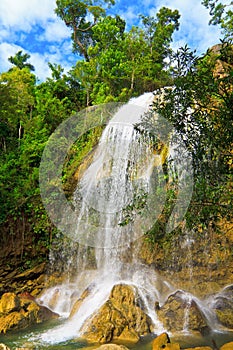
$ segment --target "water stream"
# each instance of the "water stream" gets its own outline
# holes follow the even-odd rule
[[[159,186],[164,185],[159,175],[162,169],[148,137],[139,133],[134,126],[153,101],[153,93],[149,93],[132,100],[118,111],[106,127],[99,142],[92,162],[85,172],[74,194],[74,202],[76,207],[77,219],[76,239],[82,244],[94,248],[95,270],[86,270],[87,262],[82,249],[76,255],[82,254],[76,258],[80,265],[76,267],[79,272],[71,284],[68,280],[65,284],[50,289],[40,298],[39,302],[66,318],[70,314],[74,300],[78,298],[87,287],[90,291],[76,314],[58,327],[40,335],[42,342],[53,343],[59,343],[82,335],[82,327],[84,323],[107,299],[113,286],[119,283],[129,284],[137,288],[145,306],[147,313],[152,319],[157,331],[162,331],[164,327],[158,322],[154,308],[154,300],[163,300],[173,288],[165,281],[160,280],[153,270],[139,263],[129,245],[143,234],[146,228],[150,228],[161,210],[164,200],[164,194],[153,193],[155,181],[160,181]],[[138,204],[149,192],[154,201],[156,195],[156,206],[152,211],[150,207]],[[133,207],[132,215],[128,223],[124,224],[127,206],[133,206],[136,200],[140,210],[140,216]],[[129,262],[125,262],[124,255],[128,256]],[[167,294],[159,291],[167,289]]]

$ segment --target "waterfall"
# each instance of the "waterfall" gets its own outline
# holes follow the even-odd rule
[[[142,234],[141,229],[141,222],[139,218],[126,225],[121,224],[124,220],[124,211],[128,205],[133,203],[135,196],[146,194],[151,190],[151,173],[155,160],[155,156],[152,148],[146,139],[134,128],[134,124],[140,121],[140,117],[147,106],[152,100],[153,94],[149,93],[131,101],[120,109],[106,127],[101,138],[92,163],[84,174],[74,195],[78,220],[76,232],[79,242],[89,246],[95,247],[95,256],[98,269],[114,270],[119,269],[122,248],[124,250],[129,244]],[[144,217],[143,220],[149,220]]]
[[[170,294],[176,289],[154,271],[152,267],[146,266],[139,262],[132,251],[131,245],[149,229],[157,219],[163,208],[165,201],[164,189],[165,185],[162,173],[162,162],[160,156],[156,154],[149,137],[141,133],[135,128],[135,124],[139,123],[144,113],[149,109],[154,97],[154,93],[147,93],[137,98],[131,99],[126,105],[122,106],[110,121],[104,130],[94,154],[92,162],[85,171],[74,193],[73,202],[77,219],[75,231],[73,235],[74,241],[79,242],[79,249],[75,260],[77,261],[76,275],[73,279],[51,288],[40,297],[39,302],[55,311],[65,318],[65,322],[57,327],[41,334],[40,339],[47,343],[58,343],[81,336],[84,322],[93,315],[108,298],[113,286],[118,283],[125,283],[136,287],[145,307],[147,313],[153,321],[154,328],[157,333],[165,330],[158,320],[154,306],[155,300],[162,305]],[[77,299],[82,297],[83,293],[87,293],[85,299],[76,313],[69,317],[72,307]],[[88,264],[88,249],[92,249],[92,269]],[[185,318],[184,323],[184,329],[188,326]],[[188,300],[190,304],[192,296],[188,295]],[[188,307],[185,315],[188,317]]]
[[[154,298],[158,300],[163,298],[160,289],[166,289],[168,294],[173,289],[164,281],[160,280],[153,270],[137,262],[133,256],[129,257],[130,251],[130,244],[142,235],[153,223],[160,212],[164,201],[164,196],[153,192],[155,187],[154,181],[162,181],[159,175],[161,171],[161,164],[153,149],[150,139],[136,130],[135,126],[152,103],[154,97],[154,93],[147,93],[139,97],[131,99],[127,104],[120,108],[105,128],[91,163],[84,173],[74,193],[74,203],[77,216],[77,224],[74,236],[78,242],[93,249],[96,269],[91,271],[86,269],[87,262],[82,249],[79,250],[77,259],[78,263],[76,280],[49,289],[39,301],[65,317],[69,315],[72,305],[72,295],[79,297],[85,289],[91,287],[90,293],[75,315],[61,326],[41,335],[42,340],[48,342],[60,342],[80,335],[82,326],[85,320],[106,301],[113,286],[117,283],[128,283],[137,287],[148,313],[158,327],[162,326],[158,323],[154,308]],[[149,195],[158,204],[152,209],[143,205],[145,196]],[[124,254],[128,257],[131,263],[125,263]],[[126,210],[130,207],[129,214]],[[127,224],[123,223],[127,219]]]

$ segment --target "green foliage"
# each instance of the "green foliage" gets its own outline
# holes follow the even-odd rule
[[[17,52],[15,56],[10,56],[8,59],[9,62],[20,69],[27,68],[31,71],[33,71],[35,70],[34,66],[29,63],[27,63],[27,61],[30,57],[30,55],[26,53],[24,54],[23,55],[22,50],[21,50]]]
[[[233,73],[232,46],[230,42],[224,42],[218,47],[208,51],[203,57],[199,58],[185,46],[173,55],[172,67],[174,79],[173,88],[165,88],[158,96],[154,106],[154,110],[172,123],[188,149],[192,153],[195,184],[194,182],[193,197],[185,218],[186,224],[190,229],[206,228],[224,219],[230,220],[232,213],[232,193],[231,189],[232,179],[232,149],[233,139],[232,128],[233,112],[232,108],[233,96]],[[145,116],[142,124],[147,131],[153,131],[155,120],[152,114]],[[163,213],[162,220],[166,219],[165,213]],[[173,202],[176,198],[170,198]]]
[[[155,61],[157,56],[160,61],[168,56],[172,52],[169,46],[172,40],[172,36],[175,30],[179,30],[179,21],[180,15],[177,9],[173,11],[170,8],[162,7],[157,14],[156,18],[147,16],[141,16],[145,29],[145,33],[146,39],[149,45],[153,60]]]
[[[77,171],[80,165],[86,161],[96,145],[101,135],[103,130],[103,126],[99,126],[88,131],[81,136],[74,144],[69,151],[67,155],[65,163],[63,167],[62,175],[63,189],[69,199],[71,197],[77,185],[78,180],[79,180],[78,176],[75,176]],[[88,161],[87,164],[88,166]]]
[[[72,31],[73,47],[74,51],[76,51],[84,57],[87,62],[89,59],[88,52],[88,48],[90,44],[92,37],[92,33],[93,27],[97,24],[99,19],[105,15],[105,10],[104,6],[109,6],[114,4],[114,0],[95,0],[97,1],[89,0],[84,1],[76,0],[57,0],[56,2],[57,8],[56,6],[55,12],[65,23]]]
[[[155,105],[158,112],[172,123],[183,138],[186,146],[193,155],[195,175],[195,189],[191,209],[187,212],[186,219],[189,224],[207,225],[220,217],[230,216],[232,197],[230,193],[232,162],[232,107],[233,103],[232,90],[232,65],[233,53],[230,38],[232,34],[232,2],[227,5],[223,5],[217,1],[203,0],[203,4],[210,9],[212,17],[211,24],[221,24],[228,39],[213,52],[209,52],[200,59],[186,47],[172,55],[171,45],[174,32],[179,29],[179,12],[162,6],[155,17],[141,16],[141,26],[135,26],[126,31],[126,22],[119,16],[106,16],[106,8],[114,4],[114,0],[57,0],[55,12],[72,32],[73,49],[81,56],[74,67],[66,74],[60,65],[49,63],[52,77],[41,83],[36,83],[36,77],[32,72],[35,68],[27,62],[31,55],[20,51],[8,59],[14,65],[10,70],[0,75],[0,203],[1,207],[0,222],[3,226],[3,241],[18,232],[18,222],[27,221],[27,235],[32,237],[33,244],[48,249],[56,230],[49,221],[39,196],[39,172],[40,160],[47,140],[57,127],[68,117],[87,106],[109,102],[126,101],[132,96],[137,96],[147,91],[174,84],[173,89],[165,89],[162,100]],[[67,156],[67,161],[63,168],[63,184],[65,193],[69,198],[74,188],[74,174],[82,162],[88,158],[100,135],[102,128],[95,128],[79,138]],[[177,184],[167,183],[168,196],[166,205],[159,222],[152,229],[149,236],[162,235],[167,220],[176,200]],[[122,225],[131,220],[131,210],[142,211],[145,205],[145,195],[138,195],[126,210]],[[220,73],[212,74],[218,62],[223,62],[224,74]],[[67,145],[63,138],[57,146],[57,153]],[[30,265],[30,259],[22,251],[26,264]],[[147,119],[147,127],[154,127]],[[24,238],[24,228],[20,229]]]
[[[18,54],[17,58],[22,58],[23,66],[19,65],[0,75],[0,122],[1,126],[0,137],[0,158],[1,162],[0,171],[0,203],[1,207],[0,222],[3,241],[7,240],[12,234],[16,239],[21,239],[16,235],[21,235],[22,246],[29,242],[46,253],[43,249],[48,249],[53,235],[56,230],[50,223],[40,198],[39,187],[39,166],[44,147],[49,137],[56,127],[74,111],[81,108],[83,98],[79,83],[70,75],[64,75],[62,67],[50,64],[53,76],[40,84],[36,85],[36,78],[24,64],[29,55]],[[20,258],[24,259],[24,247]],[[22,217],[24,224],[18,224]],[[26,261],[30,261],[29,257],[25,257]]]
[[[87,105],[103,103],[113,101],[122,101],[126,100],[131,96],[135,96],[147,91],[152,91],[162,85],[168,84],[170,80],[169,72],[166,69],[165,59],[170,55],[171,51],[170,45],[174,31],[179,29],[179,14],[177,10],[173,11],[166,8],[162,8],[156,18],[150,17],[143,17],[143,28],[133,27],[127,32],[125,30],[125,22],[118,16],[112,17],[110,16],[99,18],[98,22],[92,28],[91,40],[87,50],[88,60],[84,61],[78,61],[72,73],[78,80],[80,80],[85,88],[86,94]]]
[[[211,19],[210,20],[209,24],[218,25],[220,25],[223,30],[224,35],[228,38],[232,38],[233,34],[233,4],[232,0],[227,3],[222,3],[218,0],[202,0],[202,4],[207,8],[210,10]]]

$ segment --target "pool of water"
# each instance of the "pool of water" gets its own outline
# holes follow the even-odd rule
[[[29,330],[25,331],[19,331],[4,335],[0,334],[0,343],[3,343],[9,346],[12,350],[18,347],[27,347],[32,348],[36,350],[52,350],[67,349],[65,350],[83,349],[90,350],[98,348],[98,346],[88,345],[86,342],[79,339],[73,340],[68,341],[57,344],[45,344],[40,341],[40,334],[46,332],[47,329],[50,329],[58,325],[60,323],[57,321],[51,321],[41,325],[35,326]],[[181,348],[193,347],[198,346],[206,346],[208,345],[213,347],[213,344],[215,344],[219,347],[228,342],[233,341],[233,329],[232,331],[222,332],[214,332],[204,337],[181,333],[174,335],[170,337],[172,342],[178,342],[181,346]],[[142,339],[136,344],[123,343],[131,350],[151,350],[152,348],[151,342],[152,344],[153,339],[156,335],[151,335]]]

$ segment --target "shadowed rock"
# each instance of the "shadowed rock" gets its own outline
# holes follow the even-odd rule
[[[195,300],[193,299],[185,293],[181,291],[178,291],[171,295],[170,295],[162,307],[156,306],[156,311],[159,319],[164,326],[168,331],[173,332],[181,331],[184,329],[191,331],[200,332],[202,335],[209,331],[207,321],[204,315],[201,311]]]

